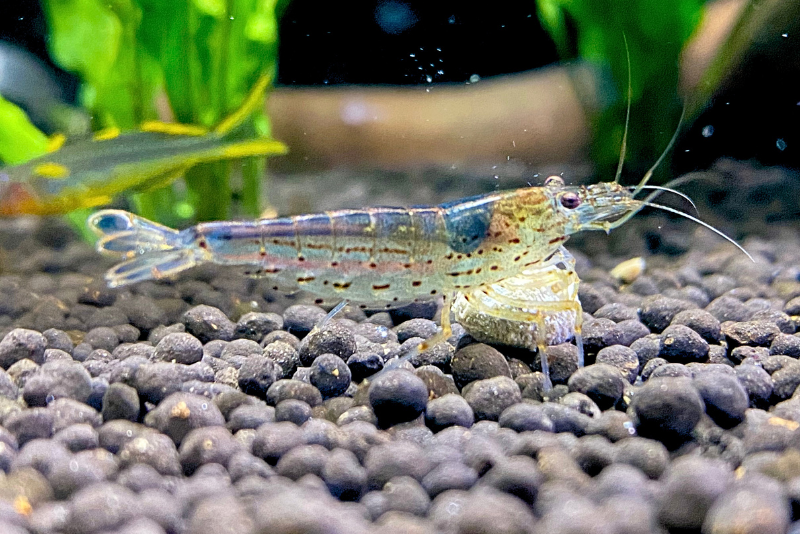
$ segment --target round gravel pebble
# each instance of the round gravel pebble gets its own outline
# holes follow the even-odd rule
[[[511,494],[532,505],[536,499],[539,488],[544,481],[544,477],[535,460],[526,456],[513,456],[499,462],[482,477],[478,483],[482,486],[487,486]]]
[[[317,357],[311,365],[310,381],[320,392],[324,398],[330,398],[338,396],[345,392],[351,384],[351,373],[350,369],[343,359],[333,354],[324,354]]]
[[[303,432],[298,426],[290,422],[285,421],[283,422],[276,422],[266,423],[262,425],[256,430],[255,437],[252,443],[252,453],[256,456],[264,460],[271,465],[275,465],[282,456],[296,446],[302,443]]]
[[[474,421],[474,413],[468,402],[461,396],[457,394],[447,394],[428,402],[425,415],[426,425],[435,432],[437,432],[449,426],[471,427]]]
[[[577,347],[569,342],[546,347],[545,352],[549,366],[549,377],[552,383],[556,385],[561,384],[566,384],[569,378],[578,368],[578,354]],[[537,368],[541,369],[538,354],[536,358],[538,364]]]
[[[218,340],[230,341],[234,338],[235,325],[221,310],[215,307],[206,305],[200,305],[192,308],[185,312],[182,317],[182,321],[187,331],[203,343],[206,343],[212,340]]]
[[[744,305],[740,300],[730,296],[723,295],[713,300],[704,310],[708,312],[721,322],[730,321],[745,321],[750,314]]]
[[[300,445],[293,448],[284,454],[277,463],[275,471],[280,475],[296,481],[307,474],[312,474],[320,477],[328,460],[329,452],[326,448],[320,445],[313,444],[311,445]]]
[[[781,534],[785,532],[794,532],[790,527],[791,511],[784,498],[759,492],[757,488],[734,487],[717,498],[709,509],[703,523],[703,532],[718,534],[756,533],[761,534]]]
[[[347,359],[347,364],[351,373],[351,378],[354,382],[359,383],[363,380],[373,375],[383,369],[384,363],[383,357],[374,352],[356,352]]]
[[[145,424],[156,429],[170,437],[176,445],[180,445],[185,436],[193,429],[209,426],[224,426],[225,422],[224,417],[215,404],[205,397],[188,393],[179,392],[171,395],[165,399],[154,409],[145,416]]]
[[[415,419],[424,411],[428,400],[428,390],[424,382],[413,373],[402,369],[384,371],[375,377],[369,387],[369,402],[380,424],[385,427]]]
[[[119,343],[119,338],[115,330],[109,327],[102,326],[93,329],[86,333],[82,342],[90,344],[95,349],[102,349],[110,352],[114,350]]]
[[[707,357],[709,349],[708,344],[700,335],[689,327],[681,325],[674,325],[665,328],[662,334],[660,357],[674,363],[686,363],[699,361],[703,361]]]
[[[800,384],[800,363],[794,360],[771,374],[773,385],[773,396],[778,402],[792,397]]]
[[[612,407],[621,399],[624,391],[625,380],[618,367],[602,363],[598,363],[577,370],[569,379],[568,386],[571,391],[586,394],[602,410]]]
[[[761,366],[753,365],[739,365],[734,370],[737,378],[744,387],[750,399],[750,403],[753,407],[762,408],[768,405],[769,400],[773,390],[773,384],[771,376]]]
[[[781,332],[775,324],[765,321],[746,321],[744,322],[726,322],[721,325],[721,331],[730,347],[737,347],[741,345],[768,347]]]
[[[283,400],[290,399],[296,399],[301,400],[309,404],[312,408],[322,403],[322,396],[317,388],[309,383],[291,379],[283,379],[275,382],[267,391],[267,395],[266,399],[269,404],[274,406]]]
[[[770,355],[786,355],[795,358],[800,358],[800,337],[781,333],[776,335],[770,346],[769,351]]]
[[[282,374],[282,368],[275,361],[260,354],[252,354],[246,358],[239,370],[238,375],[238,385],[244,393],[255,396],[259,398],[266,398],[270,387],[279,379]]]
[[[397,441],[369,448],[363,463],[367,473],[367,482],[370,489],[382,489],[387,482],[395,477],[408,476],[418,481],[422,480],[433,467],[424,451],[420,446],[408,441]]]
[[[496,376],[496,377],[483,380],[477,380],[471,384],[464,394],[464,398],[472,409],[475,415],[475,419],[479,421],[483,420],[498,421],[504,410],[514,404],[521,402],[522,398],[520,389],[510,377],[504,376]]]
[[[660,441],[670,448],[677,447],[691,438],[691,433],[704,412],[704,404],[700,395],[693,386],[691,380],[686,378],[651,378],[637,393],[633,399],[631,406],[638,434],[644,437],[651,437]]]
[[[300,426],[312,417],[312,408],[306,402],[295,399],[288,399],[280,402],[275,406],[274,417],[274,421],[288,421]]]
[[[301,364],[299,356],[295,347],[284,341],[275,341],[266,345],[263,350],[263,355],[268,358],[274,361],[282,368],[281,378],[291,377],[296,371]]]
[[[68,334],[62,330],[51,328],[41,333],[46,338],[46,348],[52,348],[62,350],[68,353],[72,352],[74,345]]]
[[[451,362],[452,373],[456,384],[460,389],[472,382],[500,376],[511,377],[511,372],[505,357],[499,351],[487,345],[478,343],[469,345],[457,351],[454,355]]]
[[[367,482],[367,472],[353,452],[340,448],[335,448],[330,452],[322,469],[321,476],[333,496],[343,501],[350,501],[357,500],[365,489]]]
[[[284,327],[287,332],[302,337],[309,333],[327,314],[324,310],[316,306],[312,306],[299,304],[290,306],[283,312]]]
[[[283,317],[275,313],[250,312],[241,316],[235,326],[234,337],[248,339],[259,342],[268,334],[274,331],[282,329],[284,324]]]
[[[651,479],[656,479],[660,478],[669,464],[669,453],[666,447],[660,442],[655,440],[634,436],[621,440],[615,444],[615,455],[614,460],[616,464],[621,464],[634,466]]]
[[[660,295],[654,295],[643,298],[639,314],[642,322],[652,331],[659,333],[669,326],[677,315],[681,312],[692,309],[697,307],[693,303]]]
[[[617,323],[627,320],[638,320],[639,316],[636,309],[632,308],[621,303],[607,303],[591,315],[597,319],[602,318],[609,319]]]
[[[635,351],[624,345],[614,345],[601,349],[598,353],[596,359],[596,364],[606,364],[617,368],[624,377],[631,383],[635,382],[639,369],[639,360]]]
[[[674,461],[665,475],[658,510],[658,519],[669,529],[700,529],[708,511],[715,502],[733,482],[733,474],[728,466],[719,460],[687,456]]]
[[[695,376],[693,383],[704,401],[706,413],[722,428],[730,428],[737,425],[745,419],[745,411],[749,408],[749,398],[745,389],[736,377],[726,373],[714,372],[707,372]]]
[[[228,414],[226,426],[233,433],[243,429],[255,429],[265,423],[275,421],[275,408],[262,404],[244,404],[235,408]]]
[[[80,363],[69,360],[46,362],[31,376],[27,380],[23,392],[23,397],[29,406],[44,406],[56,398],[70,398],[82,402],[86,402],[92,392],[92,377]]]
[[[680,312],[672,320],[671,325],[682,325],[690,328],[699,334],[707,343],[717,343],[722,339],[719,320],[707,311],[698,309],[693,309]]]
[[[351,330],[338,321],[331,321],[323,327],[312,331],[301,341],[298,352],[302,366],[310,366],[317,357],[326,354],[332,354],[346,360],[356,351],[356,344],[355,337]]]
[[[67,531],[91,534],[114,529],[120,527],[140,514],[139,502],[135,494],[128,489],[115,483],[106,482],[92,485],[77,492],[70,501],[69,524]],[[108,505],[108,503],[114,503],[113,507]]]
[[[132,387],[122,383],[114,383],[109,386],[102,398],[102,409],[101,411],[104,421],[110,421],[116,419],[123,419],[131,421],[137,421],[141,410],[141,403],[137,391]]]
[[[415,318],[406,321],[397,326],[394,330],[400,343],[404,342],[411,338],[417,338],[428,339],[437,333],[439,327],[432,320]]]
[[[7,369],[14,363],[23,359],[28,359],[38,364],[44,363],[44,353],[47,346],[47,340],[41,333],[31,330],[20,328],[16,328],[7,333],[0,342],[0,367]]]
[[[188,365],[198,362],[202,359],[203,353],[203,345],[198,339],[190,334],[184,333],[170,333],[163,337],[156,346],[153,357],[157,360],[178,363]]]
[[[178,364],[163,362],[148,364],[137,362],[137,366],[134,368],[132,384],[136,389],[142,399],[156,405],[169,395],[180,390],[181,385],[185,377],[185,366]],[[128,362],[134,358],[129,358],[124,362]]]

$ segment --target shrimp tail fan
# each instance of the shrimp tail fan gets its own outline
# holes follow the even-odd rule
[[[119,287],[146,280],[156,280],[173,276],[200,263],[200,255],[183,233],[150,221],[128,212],[119,210],[102,210],[89,217],[87,224],[100,238],[96,245],[97,250],[106,255],[119,257],[124,260],[108,270],[105,277],[109,287]]]

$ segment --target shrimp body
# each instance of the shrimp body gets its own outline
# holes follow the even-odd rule
[[[320,296],[320,301],[345,299],[371,307],[390,307],[416,300],[450,296],[513,277],[550,259],[572,232],[590,228],[605,228],[606,223],[638,207],[626,188],[613,183],[584,187],[544,186],[484,195],[436,206],[333,211],[320,214],[242,222],[203,223],[178,232],[118,210],[103,210],[89,218],[89,225],[101,236],[97,250],[128,258],[109,271],[106,278],[111,286],[120,286],[147,279],[160,279],[205,262],[244,266],[249,274],[270,277],[281,290],[302,289]]]

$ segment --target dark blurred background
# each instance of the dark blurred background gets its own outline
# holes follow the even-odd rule
[[[510,0],[490,4],[452,1],[396,0],[357,0],[336,3],[329,0],[292,0],[283,14],[280,36],[281,43],[278,85],[305,86],[348,84],[387,84],[396,85],[456,83],[532,69],[557,61],[554,44],[540,26],[532,0]],[[756,160],[767,165],[800,166],[798,125],[800,121],[800,87],[794,82],[800,69],[800,36],[777,27],[771,37],[754,48],[732,78],[733,82],[713,100],[710,107],[681,138],[673,163],[675,173],[704,168],[722,156]],[[0,18],[0,39],[28,49],[55,68],[48,59],[45,38],[45,21],[37,0],[5,0]],[[76,90],[74,78],[55,69],[68,98],[74,98]]]

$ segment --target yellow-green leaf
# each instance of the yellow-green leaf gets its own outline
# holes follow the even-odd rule
[[[25,113],[18,107],[0,96],[0,159],[7,164],[13,164],[20,163],[41,155],[47,151],[48,140],[47,136],[32,124]]]

